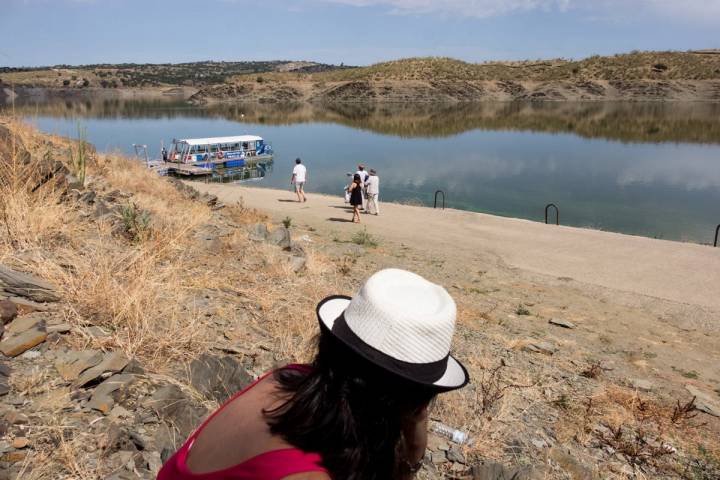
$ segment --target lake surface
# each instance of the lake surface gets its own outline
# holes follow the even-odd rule
[[[162,139],[167,146],[173,138],[258,134],[272,143],[276,154],[273,170],[257,186],[287,189],[294,159],[300,156],[308,169],[307,191],[341,195],[347,172],[354,172],[359,161],[378,170],[381,181],[381,200],[432,204],[435,190],[446,191],[448,207],[543,221],[545,204],[558,204],[562,224],[676,240],[711,243],[720,217],[720,104],[652,104],[514,103],[471,105],[382,107],[363,105],[335,107],[248,105],[199,107],[177,100],[58,99],[43,98],[16,105],[16,111],[43,131],[77,137],[78,124],[87,129],[87,137],[99,150],[132,153],[132,143],[146,143],[157,157]]]

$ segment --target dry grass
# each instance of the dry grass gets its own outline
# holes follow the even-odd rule
[[[110,331],[112,336],[99,342],[90,337],[74,339],[79,343],[93,343],[104,348],[120,348],[129,355],[140,357],[154,365],[186,357],[206,347],[198,317],[182,312],[183,300],[188,291],[198,287],[193,278],[186,275],[186,262],[193,262],[191,234],[198,225],[209,219],[210,211],[203,204],[186,200],[166,181],[146,174],[141,165],[123,157],[99,155],[88,165],[89,181],[95,180],[97,190],[118,190],[132,194],[133,201],[151,214],[150,234],[134,244],[114,233],[110,221],[94,221],[83,214],[82,207],[64,197],[65,192],[57,182],[52,181],[33,191],[38,179],[35,173],[44,162],[43,155],[56,155],[65,146],[56,142],[41,150],[37,149],[33,130],[13,120],[4,120],[13,133],[7,166],[0,173],[0,196],[3,215],[0,225],[0,261],[34,272],[58,286],[67,302],[65,312],[67,319],[80,328],[89,325],[99,325]],[[31,152],[30,158],[22,158],[24,149]]]
[[[642,396],[635,391],[613,386],[607,386],[599,390],[595,395],[580,399],[567,399],[562,406],[555,404],[565,412],[557,428],[559,442],[576,441],[587,447],[602,448],[623,458],[627,463],[635,468],[651,465],[661,471],[676,471],[679,467],[677,451],[692,456],[692,452],[698,448],[715,456],[719,455],[716,447],[703,431],[704,424],[697,420],[693,401],[677,400],[675,404],[664,404]]]

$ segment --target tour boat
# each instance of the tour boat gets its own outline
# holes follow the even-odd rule
[[[273,157],[272,146],[265,142],[262,137],[251,135],[235,136],[173,140],[173,144],[168,156],[168,161],[191,165],[212,170],[229,169],[253,165],[263,162],[271,161]]]

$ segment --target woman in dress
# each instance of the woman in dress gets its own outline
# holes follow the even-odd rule
[[[373,274],[354,297],[335,295],[321,301],[316,310],[321,330],[316,356],[310,365],[289,365],[268,374],[230,400],[210,417],[165,464],[158,475],[158,480],[331,480],[367,480],[412,479],[421,466],[427,442],[428,405],[437,394],[463,387],[469,380],[463,366],[449,354],[456,316],[455,303],[445,289],[407,271],[388,269]]]
[[[353,207],[353,214],[352,223],[360,223],[360,214],[359,209],[363,203],[362,184],[362,180],[359,174],[355,173],[353,177],[353,181],[349,187],[350,199],[350,203]]]

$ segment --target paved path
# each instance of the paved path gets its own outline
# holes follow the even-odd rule
[[[705,246],[579,228],[549,225],[523,220],[449,209],[444,211],[427,208],[383,203],[380,216],[362,215],[363,226],[381,238],[398,242],[429,251],[442,249],[470,259],[480,251],[495,255],[511,266],[537,273],[559,277],[569,277],[588,284],[705,307],[720,308],[720,250]],[[354,231],[362,227],[348,222],[351,217],[340,197],[315,194],[309,194],[307,204],[292,202],[295,196],[288,191],[224,184],[193,184],[196,188],[216,195],[225,203],[243,199],[246,206],[262,210],[279,220],[288,216],[297,222],[306,223],[321,231],[344,230]]]

